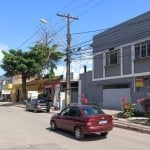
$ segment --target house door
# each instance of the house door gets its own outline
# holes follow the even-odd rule
[[[103,89],[103,107],[106,108],[120,109],[119,110],[121,109],[121,98],[122,96],[126,96],[129,100],[131,99],[130,88],[122,88],[116,89],[117,88],[113,89]]]

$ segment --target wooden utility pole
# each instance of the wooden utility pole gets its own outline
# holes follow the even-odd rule
[[[73,17],[68,14],[69,15],[65,15],[57,14],[57,16],[64,17],[67,19],[67,41],[66,56],[66,95],[65,99],[66,101],[66,106],[70,105],[70,62],[71,64],[70,55],[71,52],[70,47],[71,40],[70,29],[70,19],[78,20],[78,19],[77,17]]]

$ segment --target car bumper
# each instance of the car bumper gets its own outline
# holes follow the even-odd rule
[[[47,107],[37,107],[35,108],[39,111],[49,110],[51,108]]]
[[[108,132],[112,130],[113,129],[113,125],[104,125],[102,126],[98,126],[90,127],[86,127],[84,131],[84,134],[99,133]]]

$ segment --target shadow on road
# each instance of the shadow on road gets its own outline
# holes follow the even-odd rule
[[[62,130],[60,130],[60,129],[56,131],[52,131],[51,128],[45,128],[50,132],[52,132],[63,136],[68,138],[76,140],[74,136],[74,133]],[[103,137],[97,134],[92,134],[90,135],[85,135],[85,137],[82,141],[81,139],[81,142],[93,141],[98,140],[103,140],[107,138],[108,137]]]
[[[15,106],[18,107],[24,107],[24,104],[20,102],[10,102],[2,101],[4,102],[0,102],[0,106],[7,107]]]

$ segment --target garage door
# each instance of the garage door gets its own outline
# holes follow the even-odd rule
[[[130,88],[122,88],[120,89],[104,89],[103,92],[103,107],[106,108],[121,109],[121,99],[119,99],[123,96],[126,96],[129,100],[131,99]]]

